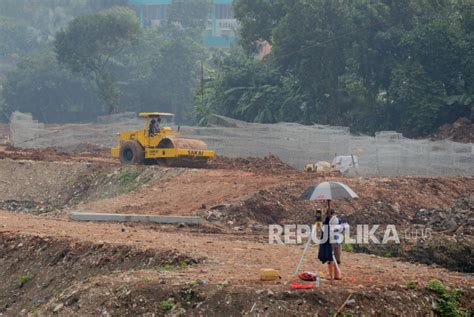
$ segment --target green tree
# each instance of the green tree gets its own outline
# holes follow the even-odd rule
[[[441,82],[432,80],[426,73],[421,65],[417,65],[413,63],[399,66],[394,72],[389,92],[392,103],[390,107],[391,111],[391,123],[407,136],[411,137],[431,133],[437,126],[438,120],[443,103],[443,97],[445,97],[445,90]]]
[[[292,1],[280,0],[235,0],[233,7],[235,17],[240,21],[240,40],[239,42],[247,53],[254,53],[258,47],[258,43],[265,40],[272,44],[272,32],[279,22],[285,15],[288,8],[292,5]]]
[[[129,78],[122,88],[123,96],[121,101],[123,109],[134,111],[167,111],[175,113],[180,120],[189,119],[189,114],[192,109],[197,76],[196,72],[199,66],[198,60],[202,54],[202,47],[200,43],[182,33],[173,33],[174,37],[170,37],[169,28],[164,29],[148,28],[135,46],[126,49],[118,59],[123,66],[122,70]]]
[[[58,33],[54,44],[58,60],[62,64],[67,65],[73,72],[80,73],[92,79],[96,86],[99,96],[106,105],[109,113],[116,112],[120,94],[112,68],[115,58],[121,51],[135,42],[140,34],[138,19],[132,10],[122,7],[115,7],[92,15],[79,17],[71,21],[66,29]]]
[[[18,111],[32,113],[34,117],[43,122],[63,122],[91,120],[98,115],[103,114],[97,106],[100,102],[97,98],[91,85],[86,81],[73,75],[66,69],[58,64],[52,52],[46,52],[22,58],[19,62],[16,69],[8,74],[4,84],[3,97],[3,116],[8,118],[12,111]]]
[[[235,117],[243,120],[266,123],[271,123],[281,121],[297,121],[303,116],[307,102],[307,96],[300,90],[301,85],[295,77],[290,75],[283,76],[271,61],[263,62],[246,56],[241,52],[237,51],[225,58],[221,62],[222,68],[214,81],[208,83],[207,87],[212,86],[213,92],[207,103],[209,109],[227,116]],[[200,113],[204,112],[200,107]]]
[[[470,55],[465,46],[467,39],[462,29],[457,25],[446,19],[448,12],[426,23],[418,24],[403,36],[400,45],[408,62],[402,63],[395,69],[390,86],[391,110],[393,121],[396,127],[409,136],[423,135],[431,133],[442,124],[455,121],[459,117],[465,116],[469,117],[473,103],[473,97],[472,92],[469,88],[468,80],[471,75],[469,71],[469,63],[465,58]]]
[[[246,120],[272,122],[282,120],[282,112],[297,115],[293,120],[308,123],[313,122],[349,126],[353,132],[373,133],[379,130],[394,129],[413,137],[429,134],[442,124],[452,122],[461,116],[472,117],[473,104],[473,53],[474,7],[464,1],[368,0],[343,1],[323,0],[296,0],[291,2],[275,0],[237,0],[234,7],[236,16],[240,22],[240,44],[249,57],[247,61],[240,56],[224,59],[212,86],[216,87],[213,99],[208,104],[217,112]],[[259,40],[268,40],[272,45],[272,53],[261,61],[252,58]],[[291,103],[279,102],[286,96],[290,96]]]
[[[111,6],[121,4],[126,6],[127,0],[43,0],[39,1],[31,0],[0,0],[0,55],[20,54],[33,53],[45,47],[59,30],[66,27],[68,22],[76,16],[91,14]]]
[[[26,23],[4,16],[0,16],[0,56],[9,56],[13,54],[23,54],[34,51],[40,47],[40,45],[34,32],[30,29]]]

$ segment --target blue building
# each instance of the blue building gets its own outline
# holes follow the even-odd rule
[[[213,0],[213,5],[211,14],[209,18],[209,22],[203,35],[203,43],[208,46],[227,48],[231,46],[235,40],[235,33],[237,26],[237,20],[234,18],[232,10],[232,4],[233,0]],[[147,27],[154,26],[159,27],[161,22],[166,19],[169,6],[173,0],[128,0],[128,4],[136,9],[140,19],[140,23],[142,27]]]

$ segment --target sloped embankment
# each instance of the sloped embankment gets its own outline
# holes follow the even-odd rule
[[[12,211],[24,211],[38,213],[43,213],[75,205],[80,202],[85,202],[112,197],[132,191],[148,181],[176,177],[186,172],[187,170],[140,166],[116,166],[112,165],[82,162],[69,162],[57,161],[53,162],[41,161],[27,161],[4,159],[0,161],[0,209]]]
[[[22,310],[33,311],[45,303],[54,299],[72,284],[86,281],[93,276],[110,274],[114,272],[123,272],[140,269],[157,269],[163,266],[178,266],[183,263],[190,264],[199,262],[200,260],[181,254],[175,250],[163,250],[141,249],[125,245],[114,245],[106,243],[94,243],[49,237],[41,237],[0,234],[0,282],[0,312],[8,316],[18,315]],[[70,296],[66,304],[71,305],[78,301],[78,297]]]

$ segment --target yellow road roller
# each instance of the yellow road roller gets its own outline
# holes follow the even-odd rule
[[[173,131],[171,127],[166,126],[162,126],[162,121],[169,120],[174,118],[174,114],[161,112],[142,112],[137,115],[146,119],[146,124],[144,130],[131,130],[118,133],[118,145],[111,149],[112,157],[119,158],[122,164],[157,164],[172,167],[205,167],[208,159],[215,157],[215,151],[209,150],[206,143],[200,140],[184,138],[179,137],[179,126],[177,131]]]

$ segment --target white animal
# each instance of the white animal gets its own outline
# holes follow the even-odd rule
[[[327,173],[331,172],[332,168],[330,163],[325,161],[319,161],[315,163],[306,164],[304,168],[305,173],[306,172],[313,173]]]
[[[332,168],[330,163],[326,161],[319,161],[315,164],[316,166],[316,172],[319,173],[328,173],[332,171]]]

